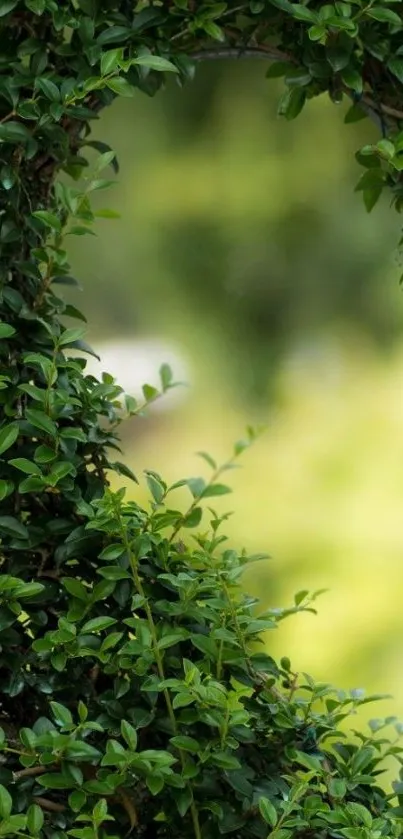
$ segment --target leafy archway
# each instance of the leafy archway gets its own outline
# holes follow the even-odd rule
[[[92,350],[83,341],[85,327],[65,325],[65,318],[85,321],[84,315],[58,295],[58,286],[75,285],[68,268],[67,236],[88,234],[95,216],[90,204],[91,193],[108,186],[102,170],[117,166],[114,152],[90,138],[90,122],[117,96],[131,96],[136,88],[153,95],[167,72],[175,73],[180,84],[190,80],[198,61],[240,56],[271,61],[270,74],[284,75],[287,88],[278,110],[288,119],[296,117],[308,98],[327,91],[336,102],[345,94],[353,100],[350,120],[369,113],[386,135],[358,153],[366,169],[360,185],[369,210],[387,186],[398,210],[401,206],[400,84],[403,73],[401,5],[381,2],[291,3],[286,0],[233,4],[184,1],[134,4],[129,0],[0,0],[0,280],[1,284],[0,359],[0,504],[0,656],[1,698],[0,835],[90,838],[119,835],[215,837],[223,833],[252,837],[330,836],[364,839],[401,835],[400,782],[393,801],[375,782],[384,755],[401,755],[400,748],[378,733],[384,724],[374,721],[371,735],[343,745],[337,725],[365,699],[359,691],[346,695],[294,673],[286,657],[278,665],[268,654],[256,652],[256,639],[294,611],[311,609],[314,598],[300,591],[292,608],[256,615],[256,603],[239,592],[239,578],[248,557],[222,548],[221,518],[212,509],[201,533],[202,502],[230,491],[221,478],[256,436],[252,429],[221,468],[204,453],[211,479],[192,478],[169,488],[157,473],[146,473],[151,499],[150,511],[124,500],[124,491],[109,492],[109,471],[135,479],[126,465],[110,456],[118,447],[117,430],[124,412],[132,417],[174,384],[169,367],[161,367],[161,391],[144,386],[144,406],[127,397],[108,374],[100,382],[86,373],[84,355]],[[171,506],[170,494],[181,486],[191,491],[191,502],[184,513]],[[84,151],[91,146],[100,154],[90,168]],[[181,534],[193,528],[195,548]],[[74,181],[57,180],[62,171]]]

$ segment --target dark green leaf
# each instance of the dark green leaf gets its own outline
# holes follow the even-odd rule
[[[4,534],[22,539],[28,539],[29,535],[28,531],[24,524],[14,517],[8,516],[0,516],[0,534]]]
[[[15,328],[8,324],[3,322],[0,322],[0,339],[5,339],[13,336],[16,332]]]
[[[125,97],[132,97],[134,94],[134,89],[126,79],[122,77],[116,77],[108,79],[107,84],[108,88],[118,95]]]
[[[365,10],[365,14],[370,17],[380,22],[384,23],[388,23],[394,26],[399,26],[397,27],[402,28],[402,21],[400,16],[395,12],[390,9],[379,6],[375,6],[377,7],[372,7]]]
[[[69,709],[57,702],[51,700],[50,705],[55,721],[59,724],[63,726],[68,726],[72,724],[73,720],[72,715]]]
[[[275,807],[269,799],[263,797],[259,799],[259,809],[264,821],[268,824],[273,828],[276,826],[278,819],[277,813]]]
[[[57,428],[55,424],[51,418],[46,414],[42,411],[34,409],[26,409],[25,414],[26,419],[30,424],[44,432],[52,436],[55,436],[57,432]]]
[[[19,429],[18,425],[15,423],[11,423],[7,425],[0,428],[0,454],[2,454],[12,446],[18,437]]]
[[[104,630],[115,624],[117,622],[115,618],[104,616],[106,617],[96,617],[86,622],[81,629],[81,633],[90,632],[95,632]]]
[[[15,144],[26,143],[31,139],[31,134],[27,127],[21,123],[14,121],[10,121],[0,125],[0,142],[6,142]]]
[[[200,749],[200,745],[197,740],[191,737],[184,735],[178,735],[173,737],[172,737],[170,741],[172,745],[181,750],[186,751],[193,753],[197,753]]]
[[[18,0],[1,0],[0,3],[0,17],[4,16],[14,9],[16,7]]]
[[[7,819],[10,816],[12,808],[12,799],[7,789],[0,783],[0,815],[3,819]]]
[[[138,739],[136,730],[130,723],[125,720],[122,720],[121,727],[121,732],[122,736],[131,750],[136,751]]]

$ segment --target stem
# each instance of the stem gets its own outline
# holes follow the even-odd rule
[[[13,111],[11,112],[5,116],[0,120],[0,124],[4,124],[15,116],[15,111]]]
[[[49,771],[49,766],[36,766],[32,767],[28,767],[24,769],[20,770],[13,773],[13,780],[17,780],[23,777],[34,776],[40,775],[45,773],[45,772]]]
[[[251,47],[243,48],[242,46],[238,48],[224,46],[216,48],[200,50],[190,53],[190,58],[196,61],[232,59],[253,58],[259,58],[274,61],[285,61],[291,63],[297,63],[292,57],[280,51],[273,47]]]
[[[219,644],[219,648],[217,662],[216,675],[217,681],[221,681],[222,665],[222,661],[224,642],[222,638]]]
[[[59,804],[61,803],[54,802],[45,798],[35,796],[32,801],[43,809],[52,812],[58,812],[60,813],[65,811],[66,809],[65,805]]]

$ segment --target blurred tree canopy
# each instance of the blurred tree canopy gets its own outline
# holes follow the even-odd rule
[[[274,373],[292,347],[313,344],[329,327],[357,332],[387,349],[401,331],[403,319],[395,303],[399,292],[392,257],[399,222],[382,203],[369,217],[351,188],[360,172],[353,155],[372,129],[367,122],[343,126],[343,105],[338,109],[324,97],[310,105],[294,124],[276,118],[277,84],[264,78],[262,62],[233,62],[200,67],[196,79],[181,91],[172,80],[154,100],[140,95],[134,100],[119,102],[103,115],[96,133],[116,148],[125,174],[109,201],[123,208],[121,221],[116,223],[115,236],[73,245],[73,260],[88,260],[86,289],[96,329],[105,338],[119,322],[120,335],[154,331],[195,344],[207,329],[210,341],[218,340],[236,386],[240,380],[249,397],[262,398],[269,395]],[[111,274],[120,276],[119,287],[109,281]],[[195,326],[189,338],[189,321]]]

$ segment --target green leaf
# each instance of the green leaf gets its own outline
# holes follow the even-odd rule
[[[129,39],[132,33],[130,28],[124,26],[120,26],[112,26],[103,29],[97,38],[97,43],[101,45],[112,43],[124,42]]]
[[[158,650],[166,649],[179,643],[189,637],[189,633],[185,630],[178,630],[170,633],[161,638],[158,642]]]
[[[47,78],[37,78],[35,84],[37,88],[39,88],[46,97],[48,99],[53,102],[60,102],[61,97],[60,90],[54,82]]]
[[[195,499],[201,498],[203,496],[206,489],[206,483],[203,478],[199,477],[194,478],[187,479],[187,484],[192,494]]]
[[[117,623],[117,621],[115,618],[104,616],[106,617],[96,617],[87,621],[81,629],[82,633],[90,632],[95,632],[104,630]]]
[[[14,9],[16,6],[18,2],[18,0],[1,0],[0,3],[0,17],[4,16]]]
[[[225,34],[222,28],[213,21],[209,20],[203,22],[203,29],[212,39],[221,43],[225,41]]]
[[[125,551],[125,547],[121,544],[112,544],[103,549],[99,555],[99,559],[104,560],[108,560],[108,561],[116,559],[120,557]]]
[[[184,735],[176,735],[170,739],[170,743],[180,750],[187,751],[191,753],[197,753],[200,749],[200,743],[192,737]]]
[[[172,704],[174,709],[182,708],[194,703],[195,697],[189,692],[179,692],[174,698]]]
[[[47,789],[52,790],[62,790],[71,788],[72,784],[72,780],[66,776],[61,773],[58,773],[46,773],[37,778],[36,781],[39,785]]]
[[[274,828],[277,824],[278,818],[277,812],[274,806],[270,800],[264,797],[259,799],[259,810],[265,822]]]
[[[20,494],[28,493],[33,492],[39,492],[43,491],[46,486],[46,480],[44,477],[36,475],[32,475],[20,482],[18,489]]]
[[[39,210],[32,213],[32,216],[42,222],[46,226],[53,230],[55,232],[60,234],[62,227],[60,219],[53,213],[43,210]]]
[[[134,88],[125,78],[121,77],[115,77],[107,80],[107,87],[116,94],[120,96],[127,97],[134,97]]]
[[[16,332],[15,328],[8,324],[3,322],[0,322],[0,339],[3,339],[8,338],[13,336]]]
[[[146,784],[153,796],[158,795],[164,787],[164,778],[155,774],[153,775],[148,775],[146,779]]]
[[[32,582],[30,583],[21,583],[14,592],[16,597],[19,599],[30,599],[37,596],[39,594],[44,590],[43,584],[39,583]]]
[[[12,446],[17,439],[19,432],[19,426],[15,423],[11,423],[7,425],[0,428],[0,454],[2,454]]]
[[[217,464],[215,460],[207,453],[203,451],[200,451],[196,453],[214,470],[218,469],[217,468]]]
[[[167,364],[163,364],[160,368],[159,374],[160,374],[161,385],[164,392],[172,385],[173,377],[173,373],[171,367]]]
[[[66,749],[66,757],[70,760],[88,762],[99,761],[101,754],[99,750],[84,741],[80,741],[71,741],[70,742]]]
[[[347,789],[346,781],[340,778],[330,778],[328,782],[328,788],[330,796],[335,799],[342,799],[346,795]]]
[[[30,461],[25,458],[17,458],[9,460],[9,463],[19,470],[26,474],[33,475],[42,475],[41,469],[34,463]]]
[[[391,10],[387,8],[377,6],[365,10],[365,14],[369,17],[373,18],[379,22],[386,23],[402,28],[402,21],[399,15]]]
[[[42,15],[45,10],[46,6],[46,0],[25,0],[25,4],[27,8],[31,10],[34,14],[38,15]]]
[[[25,417],[28,422],[36,428],[37,428],[52,436],[56,436],[57,432],[57,428],[56,425],[50,417],[42,411],[34,409],[26,409],[25,413]]]
[[[186,789],[180,790],[174,792],[174,798],[176,806],[181,817],[183,818],[186,814],[190,807],[192,803],[192,794],[191,790],[188,786]]]
[[[0,534],[4,534],[22,539],[28,539],[29,535],[28,531],[24,524],[17,519],[13,517],[9,516],[0,516]]]
[[[10,816],[12,808],[12,799],[10,794],[6,788],[0,783],[0,815],[3,819],[7,819]]]
[[[342,72],[342,80],[346,86],[354,90],[356,94],[361,94],[363,90],[363,81],[361,73],[356,69],[352,67],[348,66]]]
[[[137,733],[135,728],[131,724],[125,720],[122,720],[121,725],[121,732],[122,736],[131,750],[135,751],[137,747],[138,739]]]
[[[212,762],[221,768],[225,770],[235,770],[240,769],[241,765],[236,757],[228,752],[213,752],[211,755]]]
[[[7,142],[15,144],[26,143],[31,139],[31,134],[24,124],[14,121],[9,121],[0,125],[0,141]]]
[[[229,486],[222,484],[217,483],[206,487],[202,494],[203,499],[210,497],[224,495],[232,492],[232,490]]]
[[[73,579],[73,577],[62,577],[62,582],[65,588],[68,592],[79,600],[87,601],[90,595],[89,590],[78,580]]]
[[[270,0],[270,5],[274,6],[282,11],[292,14],[294,9],[294,5],[288,0]]]
[[[311,27],[308,33],[310,40],[315,42],[320,41],[326,36],[326,29],[324,25],[319,24]]]
[[[123,636],[123,632],[113,632],[107,634],[106,638],[104,639],[100,648],[100,652],[103,653],[114,647],[120,641]]]
[[[59,703],[55,701],[51,701],[50,704],[55,721],[59,724],[63,726],[70,726],[73,722],[73,718],[71,713],[69,709]]]
[[[395,156],[395,147],[393,143],[389,140],[385,138],[381,140],[376,144],[376,148],[383,158],[390,160]]]
[[[151,54],[144,54],[146,55],[139,56],[131,61],[132,64],[145,67],[151,70],[163,72],[172,72],[179,73],[178,68],[170,61],[162,57]]]
[[[291,9],[294,18],[303,21],[311,23],[315,23],[318,21],[318,17],[317,13],[310,9],[302,3],[292,4]]]
[[[82,809],[86,802],[87,798],[86,793],[82,790],[76,790],[69,794],[68,802],[69,806],[73,812],[78,812]]]
[[[102,54],[101,63],[101,71],[102,77],[117,69],[119,62],[122,58],[123,53],[122,48],[115,48],[117,49],[109,50]]]
[[[0,501],[4,500],[7,497],[13,492],[14,488],[14,484],[12,481],[8,481],[1,479],[0,480]]]
[[[164,498],[165,494],[165,489],[157,479],[150,473],[146,473],[146,481],[149,489],[156,504],[161,504]]]
[[[183,526],[187,528],[192,528],[197,527],[200,522],[202,518],[203,512],[201,507],[196,507],[184,518],[183,522]]]
[[[278,108],[278,114],[285,117],[288,120],[292,120],[296,118],[302,110],[306,100],[306,93],[304,89],[296,87],[297,88],[292,88],[284,93],[281,97]]]
[[[394,56],[389,59],[387,66],[390,71],[393,75],[397,77],[400,82],[403,83],[403,57],[398,56]]]
[[[78,340],[81,340],[87,332],[86,328],[82,327],[78,327],[72,328],[65,329],[58,340],[59,347],[66,346],[73,343]]]
[[[131,579],[130,573],[122,568],[115,566],[109,566],[97,570],[98,574],[107,580],[116,580]]]
[[[159,392],[158,389],[153,386],[148,384],[144,384],[142,388],[144,398],[147,403],[149,403],[153,401],[159,396]]]
[[[110,464],[110,466],[116,473],[125,477],[129,479],[138,484],[138,480],[136,476],[132,470],[125,464],[119,461],[116,461]]]
[[[62,652],[54,652],[51,657],[51,663],[53,668],[58,672],[62,672],[66,666],[67,658],[66,653]]]
[[[297,750],[296,755],[296,759],[298,763],[308,769],[317,773],[323,773],[323,768],[321,762],[317,756],[311,755],[305,753]]]

